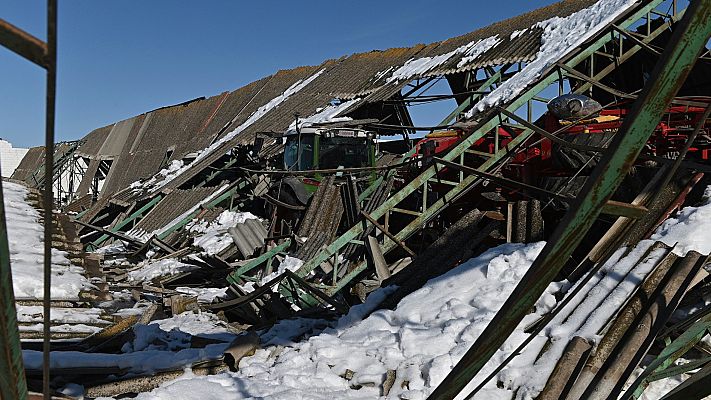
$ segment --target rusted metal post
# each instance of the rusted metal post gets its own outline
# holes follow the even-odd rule
[[[585,195],[577,198],[549,241],[524,277],[480,336],[440,385],[430,395],[429,399],[450,399],[455,397],[485,365],[533,306],[545,289],[563,267],[572,252],[579,244],[600,213],[604,204],[613,194],[635,161],[678,89],[683,83],[704,48],[711,33],[711,0],[691,2],[688,12],[680,22],[649,81],[609,148],[581,191]]]
[[[46,78],[46,106],[45,155],[45,186],[43,195],[44,219],[44,301],[43,305],[44,321],[43,331],[44,335],[43,350],[43,395],[45,400],[50,400],[50,341],[51,283],[51,261],[53,198],[53,184],[54,144],[55,112],[57,40],[57,0],[47,0],[47,53],[45,58]]]
[[[45,56],[47,52],[47,45],[39,39],[24,31],[5,21],[0,18],[0,44],[19,55],[36,64],[41,66],[45,66]]]

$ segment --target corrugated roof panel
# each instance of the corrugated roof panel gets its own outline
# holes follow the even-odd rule
[[[247,219],[244,223],[238,224],[234,227],[228,228],[228,231],[243,257],[248,258],[252,256],[256,249],[260,248],[264,245],[264,241],[268,236],[267,231],[258,219]]]

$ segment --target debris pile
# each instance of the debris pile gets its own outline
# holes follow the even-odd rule
[[[79,141],[61,144],[55,152],[56,224],[51,363],[52,389],[68,397],[138,396],[145,399],[172,397],[289,398],[415,398],[549,399],[666,397],[672,399],[707,392],[702,386],[709,374],[709,265],[711,217],[711,62],[706,44],[710,23],[697,18],[708,6],[698,1],[682,12],[672,0],[568,0],[443,42],[362,54],[278,73],[232,92],[162,108],[95,130]],[[25,368],[30,385],[37,390],[41,372],[41,225],[35,197],[42,182],[43,149],[31,149],[10,181],[3,182]],[[455,98],[457,106],[437,127],[413,127],[410,105]],[[447,80],[452,94],[426,94],[440,78]]]

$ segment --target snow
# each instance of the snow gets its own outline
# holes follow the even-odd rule
[[[299,80],[288,88],[282,93],[260,107],[247,118],[245,122],[213,143],[208,147],[200,151],[192,162],[175,169],[172,163],[169,167],[161,171],[153,178],[145,184],[141,185],[143,189],[155,193],[176,177],[179,176],[201,160],[209,155],[224,143],[228,142],[253,124],[270,111],[277,107],[291,96],[304,88],[324,72],[324,70],[320,70],[303,80]],[[162,180],[154,179],[162,176],[164,177]]]
[[[285,330],[290,336],[299,332],[299,324],[281,324],[262,335],[262,342],[280,345],[258,350],[254,356],[242,359],[238,372],[206,377],[185,376],[148,393],[140,395],[138,399],[162,399],[188,387],[188,382],[200,387],[210,386],[210,397],[283,399],[292,398],[327,399],[338,398],[346,399],[379,397],[385,374],[389,369],[396,371],[396,381],[390,393],[395,398],[424,399],[478,336],[516,285],[542,247],[543,242],[529,245],[511,244],[497,247],[463,264],[444,275],[429,282],[422,288],[403,299],[396,310],[379,310],[362,320],[393,288],[382,289],[371,294],[366,304],[354,308],[332,328],[301,342],[293,344],[283,339]],[[559,287],[553,284],[538,303],[536,310],[524,323],[528,323],[556,302],[551,293]],[[494,381],[487,387],[492,399],[511,397],[511,393],[497,389]],[[489,366],[489,370],[512,349],[515,343],[500,351]],[[527,336],[520,332],[514,339],[518,342]],[[354,373],[350,380],[343,378],[348,370]],[[301,323],[307,330],[310,325]]]
[[[480,55],[499,44],[502,41],[496,36],[492,36],[478,41],[475,43],[468,45],[463,51],[464,55],[457,65],[457,68],[461,68],[477,59]]]
[[[139,399],[162,399],[192,385],[210,387],[210,397],[282,399],[297,398],[322,399],[340,398],[347,399],[379,397],[387,370],[395,371],[396,380],[388,397],[424,400],[477,338],[514,288],[542,248],[545,243],[502,245],[464,263],[442,276],[429,281],[424,287],[404,298],[395,310],[378,310],[363,319],[394,288],[385,288],[372,293],[365,304],[355,307],[336,323],[304,319],[282,321],[260,336],[264,348],[241,360],[239,372],[198,378],[190,373],[151,392],[140,395]],[[631,249],[619,249],[585,287],[529,346],[479,392],[478,397],[489,399],[532,399],[539,393],[568,341],[574,336],[581,336],[595,342],[614,310],[621,306],[663,255],[664,249],[653,250],[642,259],[654,240],[646,240]],[[528,336],[522,330],[557,304],[554,294],[570,285],[565,282],[550,285],[535,307],[463,393],[469,392]],[[655,240],[665,240],[667,235],[682,248],[702,250],[708,243],[697,240],[698,236],[683,237],[691,215],[705,216],[710,202],[708,188],[706,202],[698,207],[687,207],[658,230]],[[670,389],[674,381],[654,383],[645,394],[645,399],[655,399]],[[279,268],[299,268],[299,260],[286,258]],[[700,230],[711,222],[711,217],[697,223]]]
[[[142,184],[138,181],[134,182],[128,187],[132,189],[132,192],[136,193],[136,192],[140,193],[144,187],[151,187],[155,186],[158,182],[167,182],[175,178],[179,173],[185,165],[184,161],[180,160],[172,160],[168,166],[160,171],[149,180]]]
[[[226,210],[221,213],[216,219],[209,223],[195,219],[185,227],[192,233],[201,234],[194,238],[194,245],[203,248],[206,253],[211,255],[218,254],[233,244],[233,239],[227,230],[230,228],[242,223],[249,219],[259,219],[249,212],[237,212]]]
[[[167,319],[154,321],[149,325],[155,325],[159,326],[161,330],[168,332],[176,329],[194,336],[201,335],[223,335],[227,334],[230,336],[225,340],[231,341],[235,336],[232,330],[227,323],[221,320],[215,314],[201,312],[195,313],[188,311]]]
[[[70,322],[75,323],[95,323],[110,324],[110,322],[99,318],[103,314],[103,310],[99,308],[64,308],[52,307],[50,315],[50,321],[54,323]],[[27,323],[33,322],[38,323],[43,322],[43,306],[31,306],[16,304],[18,322]]]
[[[228,325],[212,314],[187,312],[167,319],[154,321],[147,325],[137,325],[134,329],[135,335],[132,341],[122,348],[122,354],[91,353],[68,351],[56,351],[51,354],[51,368],[94,367],[118,367],[134,373],[148,373],[156,371],[187,367],[198,361],[217,359],[221,357],[230,344],[237,336]],[[26,368],[36,370],[42,367],[42,351],[23,350],[23,357]],[[191,348],[191,336],[199,336],[224,342],[222,343],[210,344],[203,348]]]
[[[284,273],[287,269],[293,272],[295,272],[302,266],[304,262],[298,258],[292,257],[287,255],[284,260],[282,260],[277,269],[277,270],[261,278],[257,283],[253,282],[248,282],[244,284],[239,286],[243,290],[247,293],[254,291],[258,287],[262,286]],[[278,291],[278,285],[273,288],[274,291]]]
[[[637,0],[600,0],[589,7],[574,13],[566,17],[555,17],[538,23],[534,25],[543,29],[540,48],[534,60],[528,64],[519,72],[499,86],[477,103],[465,116],[469,118],[489,107],[509,101],[526,89],[531,82],[542,74],[549,67],[557,62],[567,53],[587,40],[598,32],[600,28],[611,22],[632,5]]]
[[[83,324],[61,324],[57,325],[50,326],[50,332],[55,333],[68,333],[87,334],[91,334],[99,331],[103,328],[95,326]],[[19,332],[43,332],[44,326],[41,322],[36,324],[26,325],[19,326]]]
[[[521,36],[528,31],[527,27],[526,29],[520,30],[515,30],[510,36],[510,40],[513,40],[518,37]]]
[[[228,287],[220,288],[198,288],[182,287],[178,287],[174,290],[181,293],[197,297],[198,302],[203,303],[212,303],[216,299],[221,299],[227,296],[227,291]]]
[[[396,81],[408,80],[426,73],[442,65],[456,55],[463,55],[457,66],[460,68],[472,62],[480,55],[497,45],[501,41],[497,36],[493,36],[473,42],[471,42],[447,53],[431,57],[410,58],[405,64],[394,71],[386,80],[387,84]],[[378,74],[382,76],[386,70]]]
[[[19,298],[43,298],[43,280],[44,226],[39,223],[40,213],[26,201],[28,190],[21,185],[10,182],[2,182],[4,205],[5,209],[11,265],[13,278],[13,288],[15,296]],[[83,268],[73,265],[67,257],[68,253],[52,248],[52,257],[51,298],[76,299],[82,289],[93,287],[83,275]]]
[[[330,122],[340,122],[353,120],[349,117],[336,117],[341,113],[360,101],[360,98],[356,98],[339,103],[338,105],[329,104],[325,107],[317,109],[315,113],[310,116],[303,119],[299,119],[299,128],[307,127],[316,124]],[[289,126],[288,131],[296,131],[296,120]]]
[[[680,211],[676,217],[670,218],[663,223],[652,236],[652,239],[661,241],[672,247],[676,242],[675,253],[684,256],[688,251],[695,250],[702,254],[707,254],[711,253],[711,236],[709,233],[708,221],[711,221],[711,186],[705,189],[704,198],[704,203],[698,207],[686,207]]]
[[[516,399],[534,399],[544,387],[553,369],[563,353],[568,343],[577,335],[593,342],[599,341],[598,333],[602,330],[608,320],[625,302],[665,253],[664,249],[653,250],[646,258],[642,259],[646,252],[654,242],[647,239],[626,254],[626,248],[618,250],[602,268],[568,304],[526,348],[498,377],[508,389],[516,389]],[[539,356],[544,347],[548,348],[543,355]]]
[[[147,373],[184,367],[191,365],[198,361],[216,359],[220,358],[228,347],[229,343],[208,344],[205,348],[186,348],[175,352],[170,350],[145,350],[121,354],[90,353],[75,351],[51,352],[50,368],[67,368],[84,367],[89,368],[116,367],[137,373]],[[25,367],[31,370],[38,370],[42,368],[42,351],[23,350],[23,359]]]
[[[184,263],[172,258],[168,258],[157,261],[145,261],[139,264],[139,268],[128,272],[128,280],[131,282],[148,282],[159,277],[170,276],[199,269],[194,265]]]

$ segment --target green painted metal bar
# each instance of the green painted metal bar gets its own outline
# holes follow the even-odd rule
[[[643,48],[638,45],[634,45],[623,53],[622,55],[618,57],[616,62],[609,65],[593,76],[593,79],[598,80],[613,71],[617,66],[617,65],[626,61]],[[653,31],[644,39],[642,41],[648,44],[662,33],[669,31],[671,25],[681,19],[687,9],[682,9],[671,21],[661,24],[658,28]],[[583,93],[591,88],[594,85],[590,82],[586,82],[574,91],[576,93]]]
[[[440,122],[437,126],[449,125],[459,114],[463,112],[483,95],[480,93],[476,93],[471,96],[467,97],[461,104]],[[488,89],[502,77],[502,71],[507,67],[503,67],[494,74],[475,90],[477,92],[481,92]]]
[[[220,195],[199,207],[178,222],[161,233],[157,235],[158,239],[164,239],[173,232],[183,227],[199,214],[200,210],[206,208],[208,209],[214,207],[218,204],[230,198],[237,190],[241,188],[239,184]]]
[[[363,224],[357,224],[342,235],[300,268],[297,274],[303,277],[358,235],[364,230]],[[373,218],[378,219],[416,190],[424,182],[436,174],[435,168],[431,166],[423,172],[409,184],[393,195],[370,214]],[[450,151],[442,158],[448,161],[452,161],[489,131],[499,124],[495,114],[480,124],[472,133]],[[511,101],[506,110],[513,112],[525,104],[558,79],[556,68],[551,67],[547,73],[532,87]],[[565,61],[567,66],[575,66],[586,59],[591,54],[598,50],[611,39],[608,34],[603,36],[592,43],[587,47]],[[664,0],[653,0],[618,25],[626,28],[643,16],[646,12],[660,4]]]
[[[109,229],[109,231],[114,232],[118,232],[122,228],[130,223],[143,214],[148,210],[154,207],[161,200],[163,196],[160,194],[156,196],[156,197],[133,213],[126,218],[122,220],[114,226]],[[94,248],[99,248],[97,247],[111,236],[104,234],[90,244]]]
[[[258,267],[270,259],[276,254],[286,251],[291,245],[291,239],[286,239],[284,242],[276,246],[258,257],[251,260],[244,265],[238,268],[227,276],[227,281],[233,284],[240,284],[240,278],[246,273]]]
[[[662,397],[660,400],[689,400],[706,399],[711,393],[711,364],[706,364],[706,365],[687,379],[674,389]]]
[[[553,280],[599,215],[603,205],[612,195],[626,175],[662,117],[667,107],[695,63],[711,33],[711,0],[690,2],[689,11],[677,26],[669,43],[643,91],[606,152],[581,191],[584,195],[577,198],[553,234],[551,238],[520,282],[480,336],[450,373],[428,398],[434,399],[453,399],[476,375],[511,334],[538,299],[548,285]]]
[[[684,364],[672,367],[667,368],[658,372],[653,373],[647,378],[649,382],[657,381],[658,380],[681,375],[688,372],[702,367],[711,362],[711,355],[697,360],[690,361]],[[635,393],[635,398],[638,398],[636,391]]]
[[[649,376],[654,373],[658,373],[669,367],[674,361],[683,355],[704,337],[711,326],[711,313],[703,317],[695,323],[663,349],[660,353],[645,369],[630,386],[625,393],[625,397],[630,398],[629,394],[632,393],[634,398],[640,397],[650,381]]]
[[[204,179],[204,180],[197,185],[196,184],[196,188],[200,188],[205,186],[206,184],[210,182],[221,172],[223,171],[219,170],[216,170],[212,172]],[[228,168],[235,164],[238,160],[237,157],[232,157],[226,164],[221,167],[221,169]]]
[[[0,312],[0,341],[4,347],[0,354],[0,398],[7,399],[23,399],[27,397],[27,388],[24,371],[15,304],[10,259],[2,185],[2,180],[0,180],[0,305],[2,305]]]

